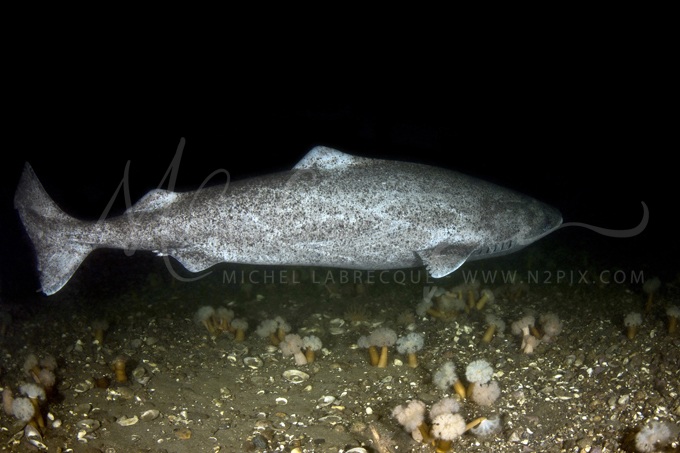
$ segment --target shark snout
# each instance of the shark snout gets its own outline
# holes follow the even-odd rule
[[[538,239],[550,233],[556,229],[561,225],[563,220],[560,211],[546,204],[540,203],[539,207],[541,214],[539,217],[541,220],[534,232],[535,235],[534,240]]]

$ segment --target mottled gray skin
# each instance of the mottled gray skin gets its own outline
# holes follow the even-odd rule
[[[15,197],[15,205],[36,249],[43,293],[52,295],[65,284],[91,250],[101,247],[152,250],[173,256],[190,271],[197,272],[221,262],[278,265],[303,265],[366,269],[392,269],[426,265],[432,277],[439,278],[453,272],[467,260],[501,255],[520,249],[557,228],[562,220],[558,211],[529,197],[449,170],[413,163],[354,157],[329,148],[316,147],[290,171],[253,178],[192,192],[180,193],[158,190],[152,191],[121,216],[99,222],[83,222],[65,215],[50,199],[27,163]]]

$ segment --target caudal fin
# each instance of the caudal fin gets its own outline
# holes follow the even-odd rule
[[[85,258],[95,248],[91,245],[83,243],[76,240],[78,230],[82,229],[82,222],[67,215],[54,203],[42,186],[30,165],[26,163],[15,194],[14,205],[33,244],[37,259],[39,277],[43,293],[47,295],[53,294],[60,290],[72,276]]]

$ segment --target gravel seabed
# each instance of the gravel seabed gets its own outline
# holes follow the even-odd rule
[[[454,361],[461,374],[467,364],[480,358],[491,362],[502,396],[490,408],[463,401],[460,412],[468,422],[480,416],[501,417],[501,432],[482,439],[467,433],[454,441],[452,451],[483,452],[634,452],[634,436],[647,423],[656,419],[677,426],[680,420],[680,334],[669,335],[665,307],[680,304],[676,282],[665,282],[649,313],[644,311],[646,296],[640,283],[629,281],[619,284],[594,281],[589,273],[587,282],[567,278],[558,281],[553,271],[543,271],[538,281],[512,284],[480,283],[495,292],[496,300],[483,309],[441,319],[414,312],[426,288],[434,284],[447,289],[461,283],[461,273],[432,283],[419,270],[407,271],[405,284],[396,283],[398,273],[385,274],[385,281],[365,284],[343,283],[335,270],[334,281],[321,281],[328,271],[304,269],[297,275],[301,283],[282,283],[276,272],[270,282],[243,285],[223,281],[224,273],[244,269],[237,266],[216,267],[211,275],[194,282],[174,281],[159,258],[122,256],[120,252],[96,252],[64,289],[52,297],[36,296],[24,300],[4,298],[0,309],[12,318],[0,340],[0,387],[17,391],[20,384],[31,380],[22,368],[28,354],[57,358],[57,385],[42,406],[49,422],[42,441],[51,451],[154,452],[233,452],[280,451],[339,452],[362,446],[368,452],[435,452],[434,446],[415,442],[390,415],[394,407],[415,398],[429,406],[454,392],[441,390],[432,383],[432,376],[445,361]],[[393,328],[400,335],[413,331],[425,335],[417,369],[406,366],[406,358],[391,350],[387,369],[370,366],[367,351],[356,346],[357,339],[379,326]],[[313,363],[299,366],[254,331],[260,320],[281,316],[292,326],[291,332],[320,336],[324,348]],[[509,325],[529,310],[537,316],[554,312],[563,323],[562,332],[550,342],[542,342],[531,356],[520,351],[521,339],[510,332]],[[245,342],[237,343],[228,333],[212,336],[192,319],[199,306],[226,306],[250,323]],[[24,423],[3,412],[0,416],[0,451],[31,451],[26,438],[21,437]],[[509,327],[488,344],[481,342],[487,312],[504,319]],[[622,319],[634,310],[643,314],[643,322],[633,340],[627,337]],[[118,355],[126,355],[128,383],[117,383],[111,364]],[[103,319],[109,323],[102,345],[94,341],[92,322]],[[523,269],[533,257],[526,255],[492,264],[497,270],[520,262]],[[300,383],[285,379],[285,370],[299,370],[309,376]],[[488,264],[465,265],[464,270],[491,269]],[[660,451],[678,451],[677,437]],[[262,269],[247,267],[259,276],[266,275]]]

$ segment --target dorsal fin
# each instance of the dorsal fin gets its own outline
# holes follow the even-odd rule
[[[317,146],[310,150],[293,168],[294,170],[307,169],[336,170],[342,170],[350,167],[376,161],[373,159],[363,158],[344,153],[338,150],[329,147],[321,146]]]

